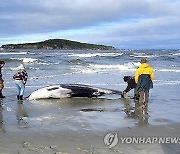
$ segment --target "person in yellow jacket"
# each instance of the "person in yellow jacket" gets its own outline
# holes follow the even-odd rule
[[[148,64],[146,58],[142,58],[141,60],[141,64],[137,70],[136,69],[135,77],[135,81],[137,84],[136,89],[139,93],[140,94],[139,101],[139,110],[142,110],[143,108],[143,104],[147,109],[148,104],[149,94],[149,89],[153,88],[153,82],[152,82],[154,79],[154,71],[152,67]]]

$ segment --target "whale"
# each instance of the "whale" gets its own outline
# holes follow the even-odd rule
[[[58,85],[53,85],[38,89],[33,92],[29,95],[28,100],[48,99],[53,99],[51,98],[58,99],[62,98],[79,97],[87,97],[91,98],[92,97],[96,97],[108,94],[117,94],[122,96],[122,92],[120,91],[108,89],[91,86],[87,85],[79,84],[60,84]]]

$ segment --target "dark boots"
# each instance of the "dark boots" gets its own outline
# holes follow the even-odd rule
[[[23,95],[17,95],[17,100],[21,100],[19,101],[23,100]]]
[[[4,97],[1,91],[0,93],[0,98],[5,98],[5,95]]]
[[[23,100],[23,95],[21,95],[19,96],[20,100]]]

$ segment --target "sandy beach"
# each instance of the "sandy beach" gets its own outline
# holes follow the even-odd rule
[[[21,154],[31,154],[38,153],[57,154],[98,154],[119,153],[117,154],[135,153],[144,154],[148,153],[153,154],[159,153],[160,154],[168,154],[172,153],[174,154],[179,153],[180,147],[179,143],[175,144],[161,144],[157,143],[151,144],[145,143],[147,144],[138,144],[134,143],[130,144],[122,143],[118,142],[116,146],[112,148],[108,148],[104,143],[104,136],[110,132],[102,131],[86,131],[81,129],[81,127],[79,131],[67,131],[69,130],[63,131],[62,130],[56,131],[32,131],[27,128],[23,127],[24,128],[18,128],[21,130],[8,133],[1,132],[0,144],[0,148],[1,154],[10,154],[14,153]],[[179,132],[180,124],[172,124],[170,125],[153,126],[141,127],[131,127],[114,130],[118,135],[118,137],[135,137],[139,136],[143,137],[164,137],[168,136],[175,137],[179,136]]]
[[[179,86],[180,82],[179,77],[180,70],[179,63],[179,50],[173,51],[142,50],[130,51],[68,51],[55,50],[50,52],[42,50],[16,50],[11,52],[9,51],[0,53],[2,58],[6,63],[2,70],[5,87],[2,92],[6,97],[0,100],[0,154],[41,154],[39,153],[52,154],[119,154],[179,154],[180,148],[179,144],[180,130],[180,116],[179,112],[180,106]],[[127,97],[123,99],[118,95],[109,95],[97,98],[69,98],[59,99],[25,100],[20,103],[16,100],[16,94],[17,90],[12,77],[15,72],[24,64],[29,76],[24,97],[28,97],[33,91],[50,85],[67,84],[84,84],[104,88],[122,91],[127,87],[123,80],[123,75],[133,75],[138,65],[140,58],[145,56],[148,57],[150,63],[155,70],[154,88],[150,92],[149,104],[147,112],[140,114],[137,109],[137,105],[131,97],[133,96],[133,89],[129,92]],[[131,143],[131,139],[137,138],[135,137],[159,140],[162,136],[167,138],[167,143],[157,142],[152,143],[146,142]],[[174,138],[178,138],[178,143],[170,142]]]
[[[2,102],[0,118],[4,121],[0,126],[0,154],[34,154],[38,153],[57,154],[106,154],[113,153],[111,154],[119,153],[117,154],[135,153],[144,154],[148,153],[153,154],[157,153],[162,154],[167,154],[169,153],[178,154],[180,150],[180,143],[167,144],[153,143],[123,143],[121,137],[125,138],[134,137],[151,137],[149,138],[158,137],[180,137],[180,124],[161,117],[153,119],[154,123],[150,122],[154,112],[149,111],[139,115],[135,109],[134,102],[130,99],[108,99],[100,98],[102,99],[90,98],[74,98],[59,100],[41,100],[32,102],[25,100],[20,103],[13,99],[13,97],[8,97],[0,101]],[[116,133],[118,136],[118,141],[115,146],[110,148],[106,143],[105,145],[104,137],[109,133]]]

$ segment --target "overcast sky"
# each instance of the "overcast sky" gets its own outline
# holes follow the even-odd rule
[[[180,0],[0,0],[0,44],[34,42],[41,41],[49,39],[58,38],[68,39],[76,41],[100,44],[116,46],[116,48],[131,49],[160,49],[180,49]]]

